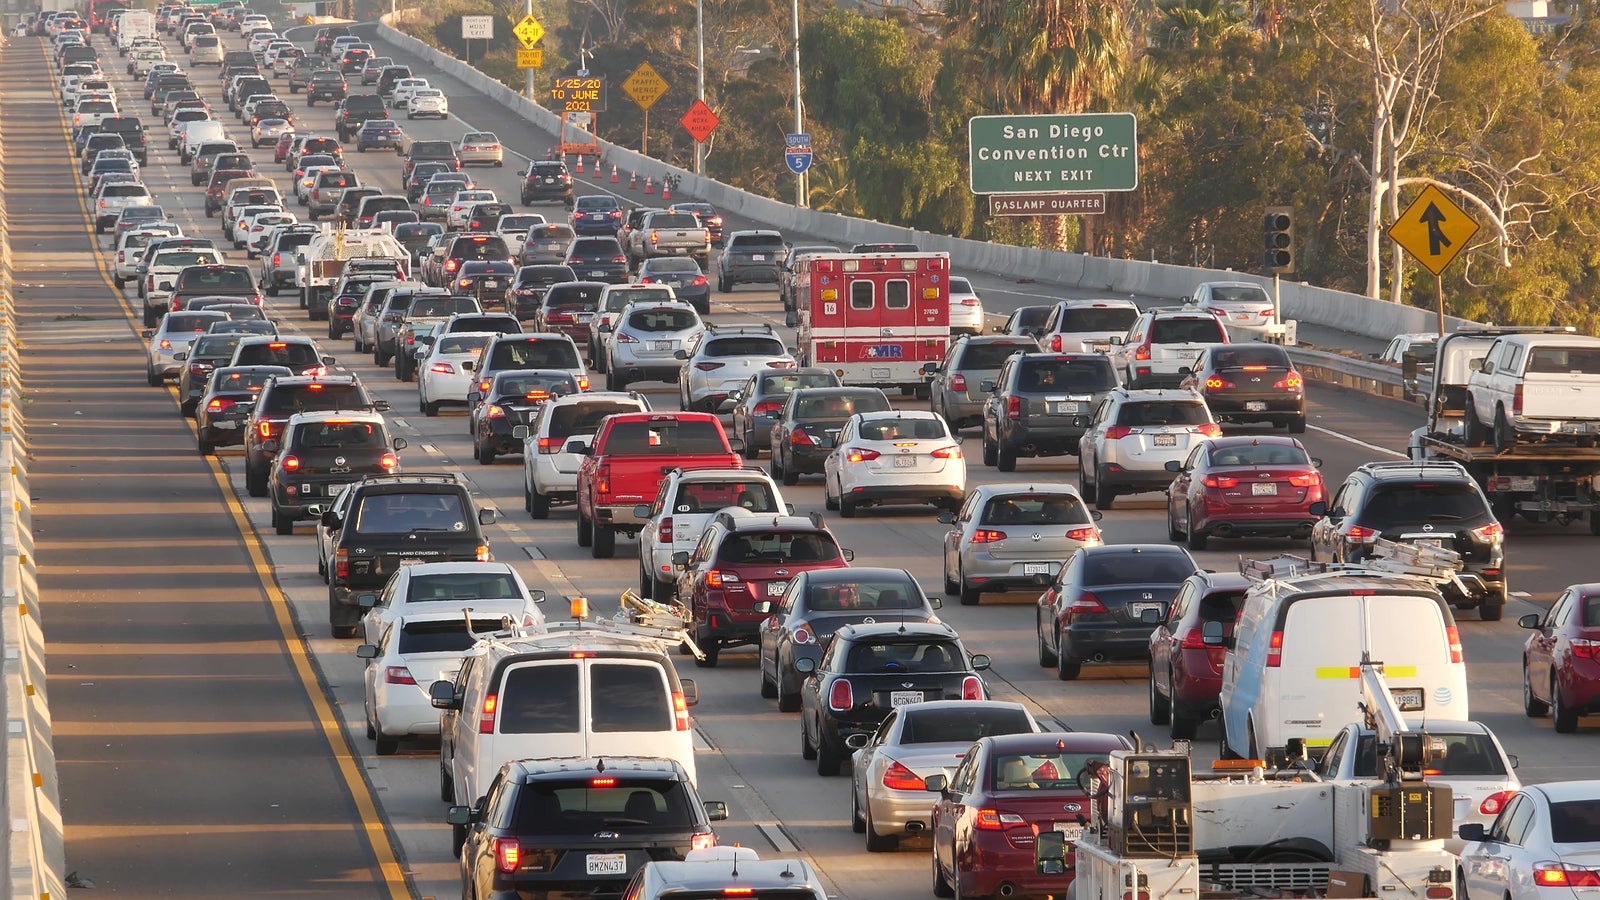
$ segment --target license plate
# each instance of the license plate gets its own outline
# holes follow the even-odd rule
[[[1046,563],[1025,563],[1023,566],[1023,575],[1050,574],[1050,564]]]
[[[916,464],[916,458],[909,456],[899,456],[894,458],[894,468],[913,468]]]
[[[1266,401],[1247,401],[1245,404],[1245,410],[1251,412],[1260,412],[1266,410],[1267,406]]]
[[[687,248],[681,247],[673,248],[673,252],[676,254],[681,255],[688,253]]]
[[[218,421],[211,423],[213,427],[220,429],[237,429],[239,426],[239,422],[235,421]]]
[[[787,589],[788,585],[787,581],[769,582],[766,587],[766,592],[769,597],[773,597],[782,596]]]
[[[1391,690],[1391,695],[1401,711],[1417,711],[1424,709],[1423,688],[1398,688]]]
[[[586,875],[627,875],[626,854],[586,854]]]
[[[1162,611],[1162,603],[1132,603],[1129,608],[1134,619],[1138,619],[1142,617],[1146,611],[1153,610],[1158,612]]]
[[[766,255],[762,254],[752,254],[751,260],[755,262],[762,262],[766,261]]]
[[[888,379],[890,376],[890,370],[887,368],[873,368],[870,373],[872,379],[879,380]]]
[[[1252,484],[1251,488],[1253,496],[1275,496],[1277,493],[1277,484],[1273,482],[1258,482]]]
[[[1155,434],[1153,440],[1153,446],[1160,447],[1175,447],[1177,442],[1175,434]]]
[[[667,341],[648,341],[648,348],[653,351],[666,351],[675,349],[676,341],[665,340]]]
[[[487,288],[493,288],[497,289],[501,286],[499,281],[495,280],[485,280],[482,285]]]
[[[1052,405],[1054,414],[1077,414],[1080,410],[1080,404],[1075,401],[1067,401],[1065,402],[1057,402]]]
[[[897,707],[922,702],[925,694],[921,691],[892,691],[890,695],[891,707]]]
[[[1241,321],[1249,321],[1253,316],[1247,313],[1242,313],[1240,314],[1236,314],[1235,319]]]
[[[1441,539],[1422,539],[1413,541],[1415,546],[1423,548],[1443,548],[1443,543]]]
[[[1063,835],[1068,843],[1075,843],[1081,840],[1085,827],[1080,824],[1069,822],[1055,822],[1053,830]]]
[[[607,273],[603,270],[591,270],[589,273],[590,277],[605,277]]]
[[[419,558],[402,558],[398,560],[398,565],[401,567],[406,567],[423,564],[423,560]]]

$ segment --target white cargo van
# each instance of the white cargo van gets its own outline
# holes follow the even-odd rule
[[[473,806],[504,762],[527,758],[639,756],[670,758],[682,764],[693,782],[696,772],[689,707],[698,701],[695,682],[679,679],[663,641],[564,623],[539,634],[491,636],[479,642],[467,655],[453,681],[434,681],[429,692],[434,706],[444,711],[441,720],[440,774],[442,800]]]
[[[1417,720],[1467,721],[1469,717],[1466,672],[1459,633],[1446,601],[1430,583],[1377,569],[1315,564],[1260,579],[1247,593],[1224,664],[1221,695],[1222,722],[1221,751],[1224,758],[1244,757],[1281,763],[1288,740],[1302,737],[1313,757],[1320,757],[1343,726],[1360,717],[1359,667],[1364,657],[1383,665],[1384,674],[1402,711]],[[1220,627],[1203,636],[1208,644],[1224,643]]]

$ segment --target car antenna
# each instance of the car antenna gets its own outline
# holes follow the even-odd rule
[[[740,847],[739,843],[735,843],[734,848],[733,861],[731,877],[737,879],[739,876],[739,869],[738,864],[740,856],[737,851]]]
[[[597,766],[597,772],[603,773],[606,769],[603,757],[598,759]]]

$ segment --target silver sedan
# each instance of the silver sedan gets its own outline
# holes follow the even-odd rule
[[[945,774],[958,765],[976,739],[992,735],[1035,733],[1042,730],[1027,709],[1018,703],[987,700],[974,701],[948,700],[910,704],[894,709],[873,735],[854,735],[845,742],[853,749],[851,817],[853,831],[865,834],[866,849],[873,852],[895,850],[901,837],[924,834],[929,826],[933,797],[923,785],[928,775]]]
[[[1055,577],[1066,559],[1081,547],[1104,544],[1097,522],[1102,516],[1098,511],[1089,510],[1075,487],[1064,483],[1035,484],[997,483],[971,488],[959,510],[942,513],[940,521],[952,526],[944,537],[943,566],[945,593],[958,594],[962,605],[977,605],[983,592],[1019,589],[1039,591]]]

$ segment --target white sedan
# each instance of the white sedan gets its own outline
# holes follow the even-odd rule
[[[953,275],[949,277],[949,299],[950,319],[949,328],[952,333],[981,334],[985,332],[985,313],[981,299],[967,278]]]
[[[515,569],[504,562],[473,562],[426,563],[405,567],[392,576],[381,593],[358,595],[357,601],[365,610],[360,625],[365,642],[376,643],[390,623],[400,616],[424,612],[449,612],[459,617],[463,609],[471,608],[475,614],[496,618],[509,617],[520,627],[543,628],[545,618],[538,606],[544,599],[544,591],[530,590]]]
[[[1525,787],[1512,796],[1489,828],[1480,823],[1461,824],[1458,835],[1467,842],[1460,854],[1466,900],[1567,900],[1592,894],[1600,885],[1600,780],[1544,783]]]
[[[835,447],[824,460],[825,507],[851,519],[861,507],[897,504],[930,504],[954,510],[965,497],[967,474],[959,437],[952,435],[942,417],[927,410],[890,410],[855,414],[843,425]]]
[[[411,97],[407,106],[407,119],[414,119],[424,116],[434,116],[441,119],[449,118],[450,113],[448,100],[441,90],[434,88],[422,88],[416,90]]]
[[[446,211],[446,226],[448,230],[460,230],[465,228],[474,206],[484,202],[497,202],[498,198],[493,190],[459,190]]]
[[[401,740],[420,735],[440,734],[440,715],[431,702],[428,690],[434,681],[448,679],[460,669],[464,657],[476,642],[475,634],[497,631],[501,628],[499,617],[474,611],[470,633],[465,618],[458,610],[411,613],[398,617],[386,628],[377,643],[362,644],[356,654],[368,662],[363,675],[367,738],[374,740],[377,755],[393,755]]]
[[[486,332],[457,332],[439,335],[427,352],[418,362],[417,375],[419,410],[429,417],[436,416],[442,404],[467,405],[467,395],[476,383],[473,368],[481,350],[497,334]]]
[[[395,81],[389,104],[396,109],[407,109],[410,101],[416,92],[430,87],[428,80],[424,78],[402,78]]]

